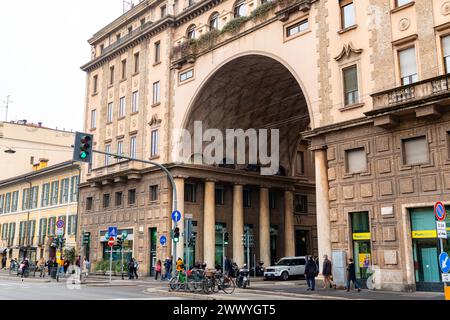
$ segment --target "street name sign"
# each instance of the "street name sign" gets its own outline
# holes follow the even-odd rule
[[[445,282],[450,282],[450,274],[448,273],[443,273],[441,274],[442,276],[442,281]]]
[[[440,221],[441,221],[445,220],[446,216],[446,211],[444,205],[440,202],[436,202],[435,206],[434,207],[434,212],[436,216],[436,218]]]
[[[442,252],[439,257],[439,264],[441,269],[443,273],[448,273],[450,270],[450,261],[449,256],[446,252]]]
[[[181,213],[178,211],[174,211],[172,214],[172,220],[175,222],[179,222],[181,219]]]
[[[446,222],[444,221],[438,221],[436,222],[438,238],[441,239],[447,239],[447,231]]]

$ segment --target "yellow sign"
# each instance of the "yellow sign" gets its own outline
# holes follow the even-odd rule
[[[353,240],[370,240],[371,238],[371,234],[370,232],[368,233],[353,233]]]
[[[435,230],[421,230],[417,231],[412,231],[412,238],[416,239],[433,238],[437,238],[437,231]]]
[[[369,253],[360,253],[359,256],[359,265],[362,269],[362,267],[368,268],[371,264],[371,254]]]

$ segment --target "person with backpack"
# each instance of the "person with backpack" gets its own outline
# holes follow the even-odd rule
[[[308,290],[314,291],[315,289],[315,278],[317,275],[317,265],[315,261],[314,262],[313,257],[309,256],[308,259],[307,263],[305,267],[305,276],[307,281],[308,289],[306,290],[310,291]]]

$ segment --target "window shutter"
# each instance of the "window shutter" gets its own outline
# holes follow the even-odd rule
[[[427,163],[429,162],[429,158],[428,143],[425,137],[418,137],[416,138],[408,139],[403,141],[404,145],[404,152],[405,164],[414,165],[414,164]]]

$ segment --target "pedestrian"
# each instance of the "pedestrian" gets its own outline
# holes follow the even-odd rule
[[[6,269],[7,262],[7,258],[5,253],[4,252],[2,259],[2,268],[3,270]]]
[[[350,290],[351,282],[353,282],[355,289],[357,289],[359,293],[361,291],[359,285],[357,284],[356,277],[355,265],[352,258],[350,258],[349,261],[347,268],[347,291],[348,293]]]
[[[138,275],[139,265],[138,261],[134,258],[133,259],[134,265],[133,272],[134,270],[134,275],[136,278],[137,279],[138,279]]]
[[[87,257],[84,257],[82,268],[82,271],[85,277],[88,277],[89,272],[89,268],[90,264],[88,260],[87,261]]]
[[[47,265],[48,273],[49,277],[51,274],[51,269],[54,265],[53,261],[50,257],[47,261]]]
[[[63,267],[64,269],[64,274],[67,274],[68,269],[70,265],[70,262],[67,258],[66,260],[65,258]]]
[[[164,279],[169,281],[172,270],[172,259],[169,257],[167,257],[164,264],[165,270],[165,274]]]
[[[161,260],[158,260],[156,265],[155,268],[155,280],[158,280],[158,276],[159,274],[162,281],[162,273],[161,275],[162,264]]]
[[[324,289],[329,288],[327,287],[333,288],[331,277],[332,277],[332,264],[327,255],[324,255],[324,259],[323,264],[322,274],[324,277]]]
[[[135,266],[133,258],[130,258],[130,260],[128,264],[128,268],[129,280],[134,279],[134,264]]]
[[[179,272],[183,272],[185,269],[184,263],[182,259],[183,258],[178,258],[176,266],[176,271]]]
[[[40,272],[40,278],[45,277],[45,271],[46,263],[44,258],[42,256],[37,264],[38,267]]]
[[[227,255],[225,258],[224,269],[226,277],[227,276],[229,276],[232,270],[232,262]]]
[[[317,271],[317,266],[315,261],[314,261],[312,256],[310,256],[305,267],[305,276],[307,281],[308,289],[306,290],[310,291],[308,290],[314,291],[315,289],[315,279]]]
[[[21,272],[21,276],[22,278],[26,277],[28,270],[29,266],[30,266],[28,258],[25,258],[22,262],[20,268]]]

